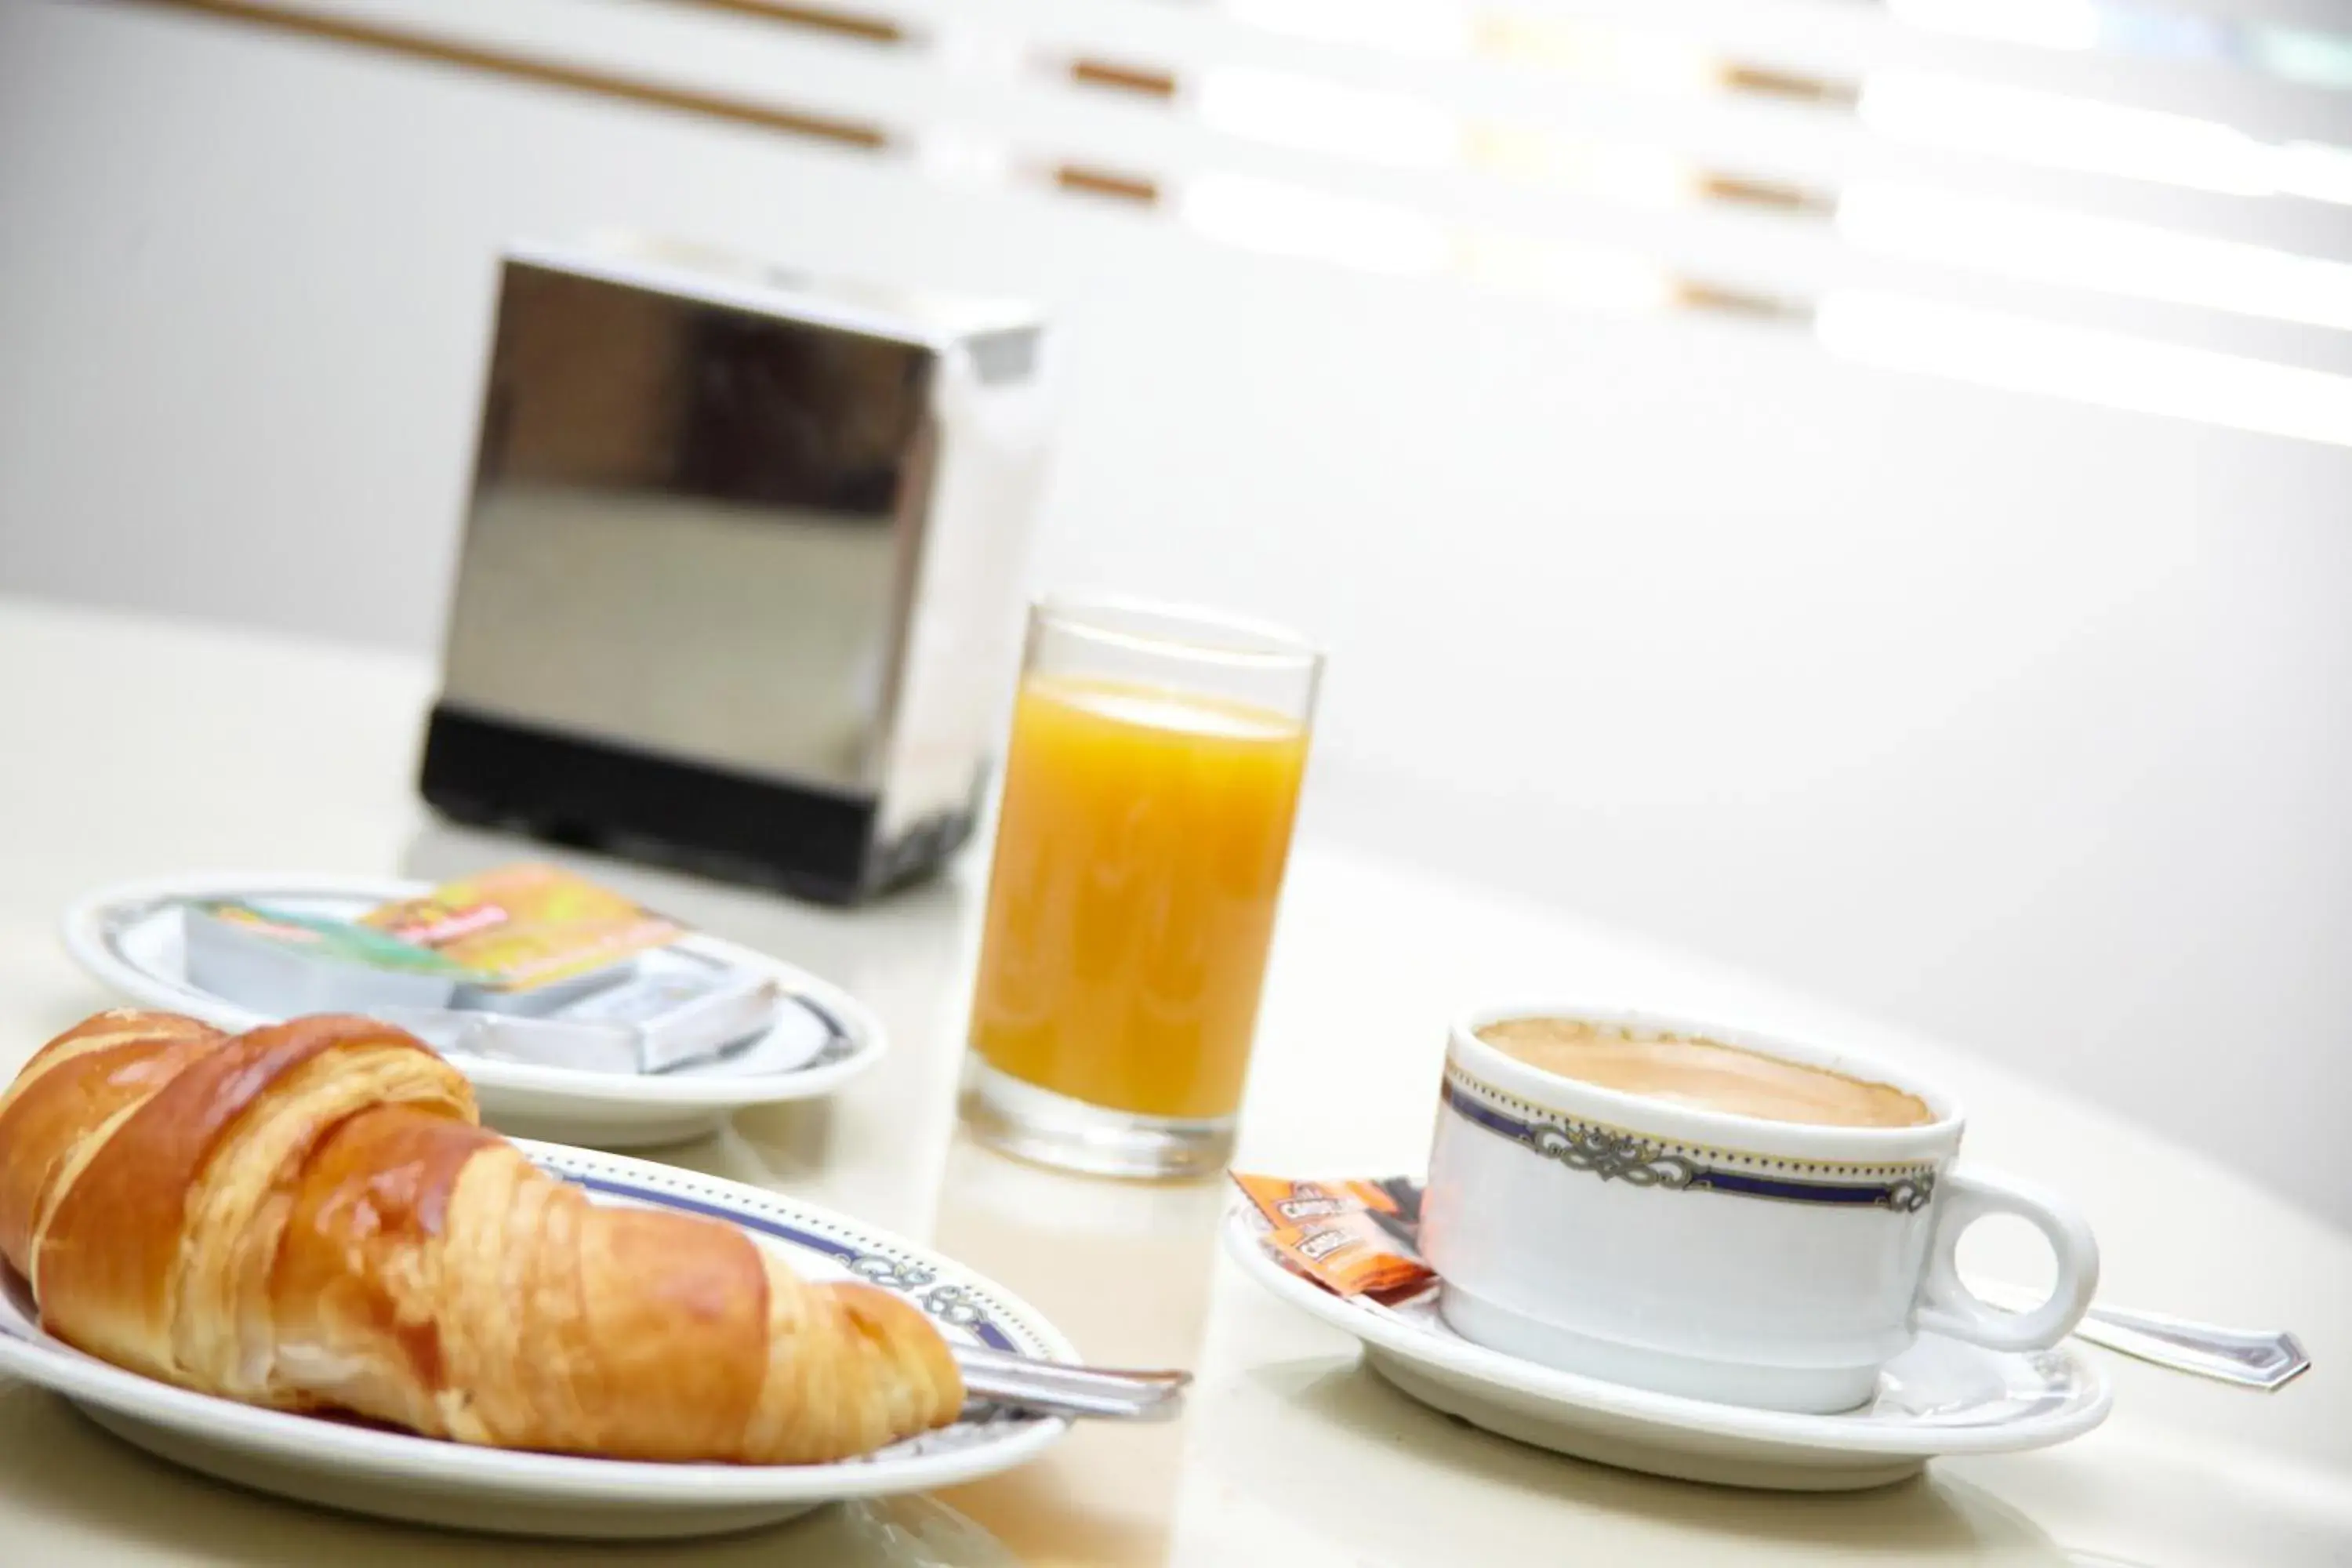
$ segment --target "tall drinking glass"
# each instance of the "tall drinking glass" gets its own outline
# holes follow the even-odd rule
[[[1120,600],[1052,599],[1033,606],[1011,734],[970,1037],[964,1113],[979,1137],[1015,1154],[1063,1167],[1129,1176],[1176,1176],[1221,1170],[1230,1152],[1307,753],[1322,656],[1292,634],[1231,616]]]

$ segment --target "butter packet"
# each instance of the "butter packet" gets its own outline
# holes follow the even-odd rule
[[[420,897],[387,903],[360,917],[361,923],[439,954],[467,971],[473,983],[461,988],[456,1005],[497,1010],[518,1004],[530,1010],[570,999],[628,974],[637,954],[677,941],[685,930],[626,897],[550,865],[520,864],[446,883]]]
[[[567,1005],[536,1015],[474,1008],[383,1009],[380,1014],[444,1051],[515,1062],[612,1074],[660,1073],[713,1059],[772,1030],[783,1012],[784,994],[775,978],[714,965],[696,972],[642,974],[606,986]],[[772,1071],[804,1066],[833,1037],[824,1029],[811,1029],[772,1041],[762,1062]]]
[[[248,1009],[282,1016],[310,1012],[361,1010],[389,1005],[444,1006],[468,975],[463,968],[437,953],[350,921],[227,900],[197,900],[183,905],[181,912],[184,960],[189,978],[203,988]]]
[[[1318,1182],[1233,1173],[1233,1179],[1268,1227],[1259,1241],[1286,1267],[1342,1297],[1406,1295],[1424,1288],[1437,1278],[1420,1256],[1414,1238],[1419,1216],[1419,1184],[1404,1180]]]
[[[195,900],[184,907],[189,912],[232,929],[237,934],[291,948],[310,957],[385,970],[451,979],[465,977],[465,967],[439,953],[387,932],[331,917],[293,912],[236,900]]]

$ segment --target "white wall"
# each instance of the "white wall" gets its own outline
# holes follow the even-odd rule
[[[1692,318],[1558,313],[1471,290],[1223,249],[1123,211],[938,183],[856,156],[131,5],[0,7],[0,585],[426,649],[434,644],[467,468],[495,251],[504,238],[626,224],[837,270],[1042,298],[1056,314],[1067,415],[1036,575],[1231,604],[1311,626],[1334,648],[1313,808],[1323,825],[1555,898],[2024,1064],[2207,1148],[2344,1222],[2352,1186],[2327,1126],[2352,1099],[2352,450],[1839,364],[1804,333]],[[2205,315],[2064,298],[2051,308],[2211,344],[2228,333]],[[2326,368],[2352,366],[2337,334],[2251,324],[2238,347]]]

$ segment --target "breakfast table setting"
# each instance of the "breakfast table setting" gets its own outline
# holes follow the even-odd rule
[[[1993,1061],[1595,921],[1327,832],[1265,711],[1311,712],[1314,671],[1227,626],[1213,658],[1254,679],[1177,720],[1102,704],[1081,656],[1166,657],[1174,631],[1086,606],[1038,609],[1003,805],[937,872],[846,907],[454,819],[417,798],[418,751],[439,691],[430,660],[235,627],[0,597],[0,1074],[27,1085],[0,1105],[0,1246],[14,1249],[0,1315],[0,1561],[12,1563],[1360,1563],[1513,1561],[2293,1566],[2352,1561],[2352,1404],[2335,1370],[2352,1316],[2352,1237],[2192,1148]],[[167,1352],[100,1310],[117,1232],[177,1234],[126,1200],[183,1146],[131,1117],[61,1128],[39,1086],[64,1083],[79,1049],[139,1061],[284,1060],[237,1108],[323,1096],[280,1215],[297,1239],[274,1264],[278,1394],[229,1398],[256,1363],[209,1355],[175,1273]],[[1128,918],[1098,899],[1072,935],[1051,918],[1055,824],[1087,819],[1089,789],[1165,761],[1113,727],[1143,723],[1282,828],[1236,836],[1187,919],[1227,921],[1238,1045],[1162,1083],[1172,1035],[1121,1061],[1071,1051],[1037,1020],[1083,1005],[1088,966],[1053,951]],[[448,991],[382,993],[374,1019],[292,1023],[232,963],[363,927],[483,963],[467,898],[521,863],[534,887],[616,901],[646,953],[597,1007],[453,1013]],[[585,1383],[500,1426],[500,1379],[545,1370],[466,1358],[518,1310],[452,1307],[457,1292],[556,1248],[580,1234],[584,1308],[630,1315]],[[349,1363],[402,1340],[415,1271],[443,1279],[432,1403]],[[692,1427],[739,1350],[761,1408],[732,1447],[664,1435],[664,1412]],[[699,1282],[744,1267],[764,1280],[773,1346],[740,1342]],[[442,1197],[389,1196],[401,1147],[467,1161]],[[197,1159],[179,1268],[204,1262],[223,1192]],[[858,1347],[822,1398],[796,1380],[828,1323]],[[642,1072],[582,1073],[564,1051],[672,1051]],[[259,1149],[289,1118],[229,1110],[221,1149]],[[385,1291],[391,1325],[337,1318],[361,1287]],[[1691,1078],[1698,1059],[1765,1075],[1727,1089]],[[712,1028],[739,1040],[758,1008],[754,1044],[688,1059]],[[323,1269],[315,1302],[287,1279]]]

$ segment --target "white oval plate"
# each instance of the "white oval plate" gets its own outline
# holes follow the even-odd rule
[[[86,1355],[42,1331],[25,1280],[0,1263],[0,1369],[66,1395],[105,1428],[168,1459],[231,1482],[350,1511],[466,1529],[588,1538],[656,1538],[708,1533],[779,1521],[831,1500],[920,1490],[970,1481],[1033,1459],[1067,1429],[1068,1422],[974,1406],[956,1424],[847,1462],[812,1466],[745,1466],[621,1461],[479,1447],[333,1419],[263,1409],[173,1386]],[[1051,1360],[1077,1361],[1071,1342],[1032,1308],[988,1279],[910,1243],[813,1205],[699,1173],[606,1153],[517,1141],[534,1163],[586,1189],[594,1201],[699,1214],[740,1226],[811,1280],[862,1279],[917,1301],[949,1339]]]
[[[449,1058],[475,1085],[485,1120],[507,1132],[604,1148],[631,1148],[678,1142],[714,1129],[746,1107],[825,1095],[877,1063],[887,1047],[880,1022],[849,994],[793,965],[698,932],[674,944],[677,951],[775,976],[797,1002],[763,1038],[717,1060],[649,1075],[611,1074],[452,1054]],[[72,956],[93,976],[144,1005],[183,1012],[225,1029],[242,1030],[278,1021],[194,984],[186,973],[179,906],[198,898],[242,900],[305,913],[350,918],[383,902],[425,893],[431,884],[400,879],[222,873],[144,880],[105,888],[77,901],[63,917],[62,937]],[[790,1032],[821,1028],[831,1037],[812,1058]]]
[[[1855,1412],[1822,1415],[1768,1411],[1660,1394],[1548,1368],[1464,1340],[1438,1315],[1434,1290],[1397,1307],[1339,1298],[1286,1268],[1262,1247],[1254,1210],[1239,1208],[1223,1224],[1225,1248],[1251,1278],[1276,1296],[1361,1341],[1368,1364],[1401,1391],[1437,1410],[1515,1439],[1601,1463],[1688,1479],[1775,1489],[1838,1491],[1888,1484],[1916,1473],[1931,1457],[2024,1450],[2063,1442],[2095,1427],[2109,1413],[2113,1394],[2100,1369],[2070,1348],[2003,1354],[1928,1333],[1883,1372],[1874,1402]]]

